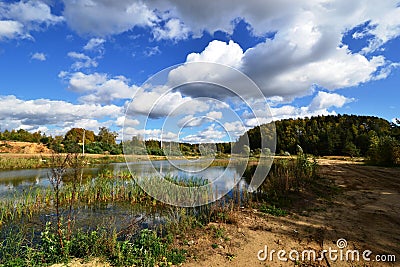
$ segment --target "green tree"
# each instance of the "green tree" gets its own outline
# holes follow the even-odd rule
[[[83,143],[83,137],[85,137],[85,144],[88,144],[95,141],[95,135],[93,131],[87,130],[83,128],[73,128],[67,132],[64,139],[66,142]]]
[[[383,136],[372,142],[370,149],[368,152],[368,156],[370,163],[383,166],[393,166],[400,165],[400,142],[394,138],[390,136]]]
[[[98,142],[109,145],[116,145],[116,139],[118,135],[116,132],[114,132],[110,131],[107,127],[100,127],[99,130],[99,132],[96,139],[97,139]]]
[[[343,149],[343,153],[347,154],[347,155],[351,156],[352,159],[354,156],[358,156],[360,152],[360,151],[356,146],[355,144],[349,141],[345,144],[345,145]]]

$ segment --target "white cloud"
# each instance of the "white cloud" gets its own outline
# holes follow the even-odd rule
[[[178,137],[176,133],[163,131],[160,129],[138,129],[131,127],[125,127],[124,130],[124,140],[129,140],[134,136],[140,136],[144,139],[148,140],[150,139],[157,140],[161,140],[161,134],[164,141],[177,141]]]
[[[43,23],[47,25],[55,24],[64,21],[63,17],[51,14],[51,10],[49,6],[41,1],[21,1],[9,4],[1,3],[0,6],[0,10],[1,16],[19,21],[25,24],[33,23],[37,23],[39,24]]]
[[[221,113],[223,112],[215,111],[211,111],[207,113],[206,116],[207,117],[214,119],[221,119],[223,114]]]
[[[118,34],[129,30],[136,26],[149,27],[153,26],[159,19],[153,11],[148,8],[145,2],[133,1],[128,1],[124,0],[120,1],[108,1],[93,0],[89,1],[64,1],[65,7],[63,14],[66,19],[69,26],[74,30],[80,34],[87,34],[97,36],[104,36],[114,34]]]
[[[227,122],[223,124],[224,128],[228,133],[230,135],[230,139],[232,140],[236,140],[239,136],[243,135],[243,134],[247,129],[245,126],[243,121],[235,121],[233,122]]]
[[[153,88],[153,90],[147,91],[142,88],[138,89],[131,102],[129,108],[129,112],[148,116],[151,118],[156,118],[168,116],[177,116],[183,114],[187,114],[192,115],[198,112],[204,112],[208,110],[209,106],[206,102],[188,97],[183,97],[180,92],[166,91],[170,88],[162,86],[164,87]]]
[[[118,117],[116,121],[116,125],[122,127],[131,127],[136,126],[140,124],[139,120],[135,119],[131,119],[124,117],[126,116],[120,116],[122,117]]]
[[[0,39],[27,38],[32,38],[29,31],[36,30],[40,30],[45,27],[59,23],[65,19],[61,16],[56,16],[52,14],[49,6],[41,1],[21,1],[13,3],[0,2]]]
[[[274,100],[281,99],[281,102],[290,102],[295,98],[311,94],[315,84],[331,90],[355,86],[374,80],[383,78],[390,73],[390,65],[383,56],[375,56],[369,59],[364,55],[353,53],[344,44],[340,47],[330,44],[326,47],[327,38],[329,43],[331,38],[324,36],[327,34],[318,31],[311,25],[306,24],[287,33],[278,33],[273,40],[269,39],[244,52],[237,44],[232,41],[227,44],[220,41],[213,41],[200,53],[192,53],[187,56],[187,62],[199,62],[203,61],[224,64],[237,68],[254,80],[266,97]],[[195,80],[209,82],[217,82],[234,85],[240,83],[226,73],[219,71],[212,70],[212,66],[202,69],[197,65],[192,66],[182,66],[170,72],[170,79],[176,83],[184,81],[185,77],[189,80]],[[252,96],[253,92],[242,85],[240,90],[236,92],[243,96]]]
[[[155,47],[147,47],[143,52],[145,56],[150,57],[161,53],[161,52],[158,46],[153,46]]]
[[[46,55],[44,53],[40,53],[36,52],[38,53],[34,53],[31,58],[32,59],[38,60],[41,61],[45,61],[46,59]]]
[[[117,76],[110,78],[107,74],[101,73],[85,74],[81,72],[70,73],[60,72],[59,77],[67,81],[69,90],[82,94],[84,95],[79,98],[79,100],[84,103],[110,103],[116,100],[125,99],[130,99],[134,95],[138,88],[136,85],[129,85],[129,80],[123,76]]]
[[[268,111],[267,106],[259,110],[254,110],[255,114],[257,114],[257,119],[254,114],[246,111],[243,115],[244,120],[247,127],[252,127],[273,121],[291,118],[299,118],[316,116],[321,115],[334,115],[337,113],[333,110],[330,111],[328,110],[334,107],[341,108],[346,104],[355,101],[355,99],[346,97],[335,93],[329,93],[322,91],[318,92],[309,105],[301,107],[297,107],[290,105],[285,105],[278,107],[273,107],[269,108],[270,112]]]
[[[40,127],[46,125],[46,127],[50,125],[60,129],[71,127],[78,125],[85,126],[88,130],[91,126],[96,127],[101,124],[100,120],[104,118],[116,118],[123,114],[123,108],[113,105],[84,104],[78,105],[63,101],[57,101],[45,99],[25,100],[19,99],[12,95],[7,96],[0,96],[0,121],[3,128],[14,129],[22,127],[29,129]]]
[[[173,18],[166,22],[163,28],[159,27],[154,28],[153,30],[153,34],[156,40],[169,40],[167,39],[178,41],[178,40],[187,39],[189,35],[190,31],[179,19]]]
[[[243,51],[241,47],[236,43],[230,40],[228,44],[221,41],[215,40],[210,42],[206,48],[200,53],[192,53],[187,56],[187,62],[210,62],[222,64],[237,68],[241,67],[241,61],[243,57]]]
[[[82,53],[73,52],[69,52],[67,55],[71,58],[75,60],[77,60],[72,64],[71,68],[75,70],[80,70],[78,69],[86,68],[97,67],[98,65],[97,61],[86,55]]]
[[[326,109],[332,107],[336,107],[340,108],[344,106],[347,103],[354,101],[354,99],[347,98],[344,96],[334,93],[329,93],[321,91],[320,91],[313,99],[308,109],[311,111]]]
[[[217,129],[217,126],[214,124],[212,124],[203,130],[201,130],[193,134],[190,134],[185,136],[181,138],[182,141],[190,143],[207,143],[220,142],[227,136],[225,132]]]
[[[82,48],[85,50],[89,50],[102,49],[103,44],[107,41],[106,40],[101,38],[93,38],[88,41],[88,43]]]
[[[366,53],[374,52],[387,42],[396,38],[400,36],[400,7],[394,8],[393,7],[398,5],[398,2],[392,1],[386,1],[381,3],[373,8],[378,8],[377,16],[373,16],[373,18],[370,23],[374,27],[368,27],[365,32],[364,36],[368,35],[372,36],[367,47],[363,48],[363,52]],[[380,12],[385,12],[384,16],[379,16]]]
[[[11,39],[24,36],[23,26],[20,22],[9,20],[1,20],[0,23],[0,40],[5,39]]]

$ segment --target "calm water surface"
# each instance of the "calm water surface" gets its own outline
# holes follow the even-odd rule
[[[172,163],[167,161],[140,161],[129,163],[129,168],[135,176],[152,176],[161,174],[165,175],[176,176],[181,178],[192,177],[196,177],[206,179],[213,182],[218,189],[231,188],[242,177],[234,167],[228,167],[214,166],[205,168],[205,166],[200,164],[195,164],[191,165],[184,161],[173,161]],[[33,190],[37,188],[50,187],[49,177],[51,173],[50,169],[46,168],[34,169],[10,170],[0,171],[0,198],[11,197],[19,193],[29,190]],[[89,179],[95,177],[105,169],[110,169],[116,174],[121,171],[128,171],[127,163],[112,163],[105,165],[99,165],[83,168],[82,173],[83,179]],[[66,181],[72,173],[70,169],[65,175]]]

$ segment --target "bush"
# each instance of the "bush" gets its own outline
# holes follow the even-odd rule
[[[381,166],[396,166],[400,165],[400,142],[394,138],[389,136],[383,136],[385,137],[378,138],[373,142],[368,152],[368,160],[370,164]]]

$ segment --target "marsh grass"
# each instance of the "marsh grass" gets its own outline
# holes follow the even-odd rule
[[[52,166],[51,160],[52,156],[46,155],[40,156],[42,155],[25,157],[17,156],[12,156],[5,154],[0,154],[0,170],[30,169],[43,168],[48,168]],[[96,155],[90,155],[85,157],[85,165],[108,164],[112,163],[125,162],[125,156],[106,155],[102,156]]]
[[[315,158],[311,159],[305,154],[299,153],[297,157],[285,159],[276,159],[273,163],[270,171],[264,182],[259,188],[259,192],[266,195],[267,199],[274,201],[281,201],[286,199],[293,192],[299,192],[309,185],[314,180],[318,178],[317,173],[317,168],[318,166]]]
[[[0,204],[0,266],[43,266],[58,262],[67,262],[73,257],[88,259],[95,257],[105,260],[116,266],[166,266],[182,263],[185,259],[185,251],[175,249],[173,244],[177,236],[189,236],[195,229],[202,228],[211,222],[234,224],[238,223],[237,212],[240,208],[257,206],[261,211],[277,216],[286,216],[286,211],[281,206],[291,193],[300,191],[317,180],[317,163],[304,154],[294,158],[275,160],[270,173],[255,195],[236,186],[229,195],[215,202],[203,206],[186,208],[176,207],[159,202],[145,192],[139,185],[143,183],[149,188],[156,188],[160,194],[166,194],[169,188],[160,188],[160,182],[157,177],[135,177],[125,170],[117,173],[105,168],[96,178],[84,180],[80,179],[78,170],[72,180],[59,187],[58,197],[51,188],[29,190],[11,200],[3,200]],[[123,231],[116,232],[115,223],[109,222],[109,227],[85,228],[75,228],[73,224],[67,225],[74,217],[66,218],[66,224],[62,216],[59,225],[49,223],[44,226],[37,241],[33,242],[22,229],[9,229],[10,225],[22,218],[31,218],[44,209],[54,211],[57,201],[61,210],[65,211],[78,209],[83,206],[120,202],[134,204],[138,203],[148,207],[159,206],[163,211],[162,215],[164,220],[155,231],[133,227]],[[193,177],[185,178],[168,176],[164,179],[182,187],[202,186],[206,189],[200,197],[207,199],[214,194],[208,180]],[[212,233],[215,238],[224,238],[225,234],[223,229],[215,228]],[[178,200],[184,200],[188,195],[179,191],[173,196]],[[248,166],[247,174],[251,178],[251,169],[256,166]]]
[[[28,169],[41,168],[48,167],[49,165],[47,159],[43,159],[40,157],[26,157],[28,158],[20,157],[11,157],[4,155],[0,155],[0,169],[4,170],[11,169]]]

